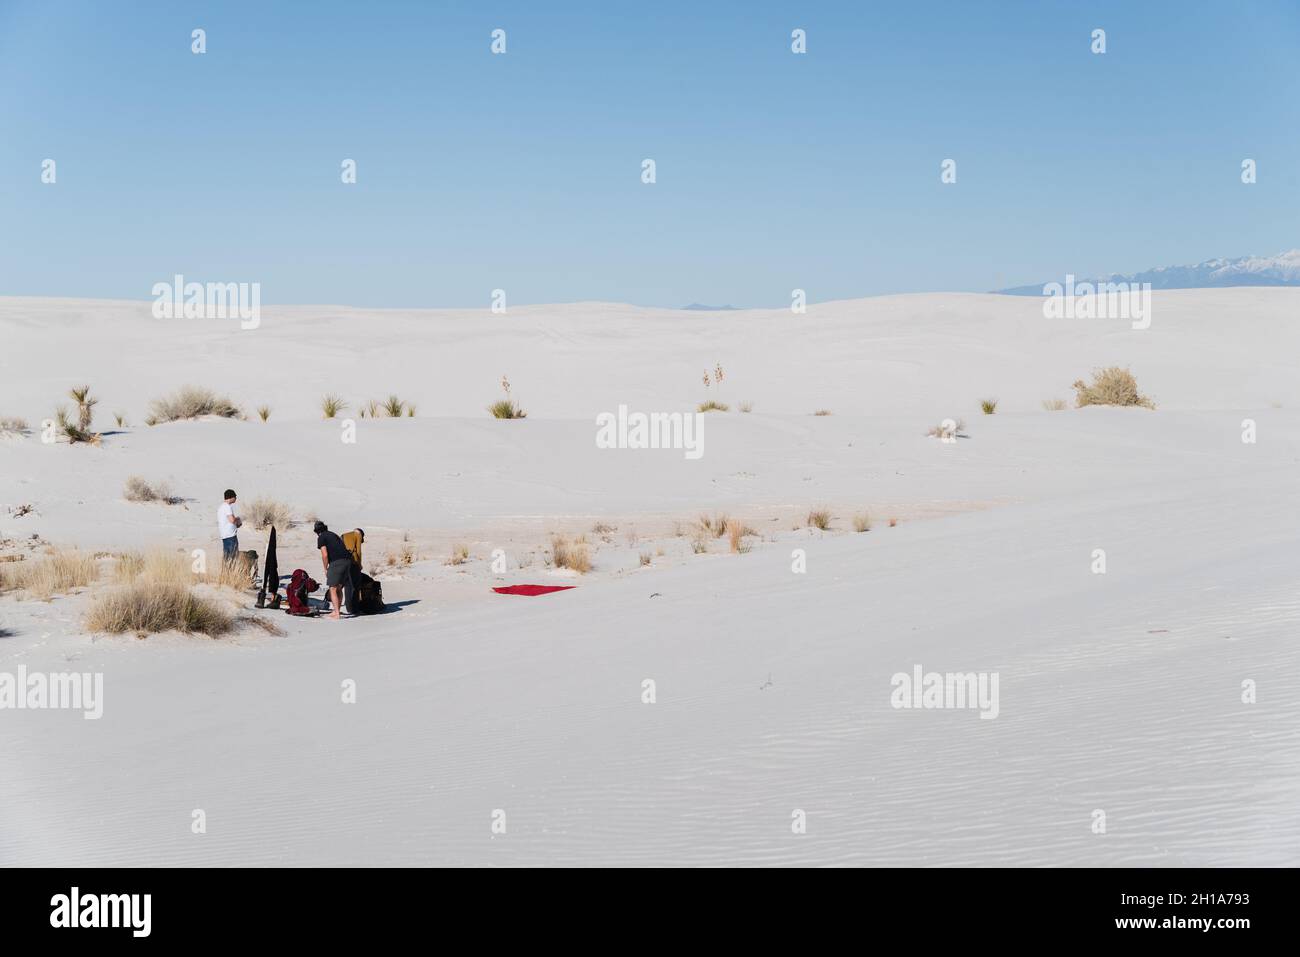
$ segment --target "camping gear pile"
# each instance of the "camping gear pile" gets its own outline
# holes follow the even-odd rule
[[[351,587],[347,589],[347,612],[354,615],[380,614],[386,610],[380,583],[364,572],[355,560],[351,567]],[[282,606],[278,587],[280,579],[276,554],[276,529],[272,526],[268,542],[264,576],[258,594],[256,607],[277,610]],[[294,570],[286,590],[287,614],[309,616],[317,613],[311,608],[309,596],[320,588],[320,584],[314,580],[306,570],[300,568]]]

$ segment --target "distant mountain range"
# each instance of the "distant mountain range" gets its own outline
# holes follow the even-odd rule
[[[734,311],[738,308],[731,305],[725,305],[717,306],[698,303],[692,303],[680,308],[684,310],[697,311]]]
[[[1116,274],[1106,277],[1076,277],[1075,282],[1149,283],[1152,289],[1212,288],[1242,286],[1300,286],[1300,248],[1269,257],[1244,257],[1232,259],[1213,259],[1194,265],[1159,267],[1130,275]],[[1001,294],[1043,296],[1044,283],[994,291]],[[1066,277],[1060,276],[1047,281],[1062,283]]]

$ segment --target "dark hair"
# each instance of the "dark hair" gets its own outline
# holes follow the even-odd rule
[[[313,531],[318,535],[328,530],[327,526],[324,522],[317,520],[313,526]]]
[[[364,541],[365,537],[365,533],[363,529],[358,528],[357,531],[359,534],[362,541]]]
[[[227,499],[236,498],[236,492],[232,489],[226,489],[222,498]]]

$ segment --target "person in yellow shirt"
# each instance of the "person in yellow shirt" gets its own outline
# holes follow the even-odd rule
[[[344,545],[358,566],[362,566],[362,546],[365,536],[364,530],[358,528],[345,533],[341,536]]]

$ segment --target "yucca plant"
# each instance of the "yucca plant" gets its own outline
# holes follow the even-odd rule
[[[269,406],[265,405],[260,405],[256,411],[261,421],[266,422],[269,418],[271,410]]]
[[[995,413],[999,399],[993,398],[980,400],[980,406],[984,415],[991,415]]]
[[[390,395],[383,404],[383,408],[388,417],[401,417],[403,412],[404,404],[396,395]]]
[[[347,408],[347,404],[342,398],[335,394],[329,393],[324,396],[321,401],[321,406],[324,418],[329,419],[335,418],[337,414]]]
[[[502,387],[506,395],[505,399],[496,401],[489,406],[488,410],[494,418],[503,419],[521,419],[526,417],[526,413],[516,403],[511,396],[511,391],[507,376],[502,377]]]
[[[90,386],[86,385],[70,389],[69,395],[77,405],[78,419],[77,428],[83,432],[90,433],[93,419],[93,409],[99,400],[90,396]]]

